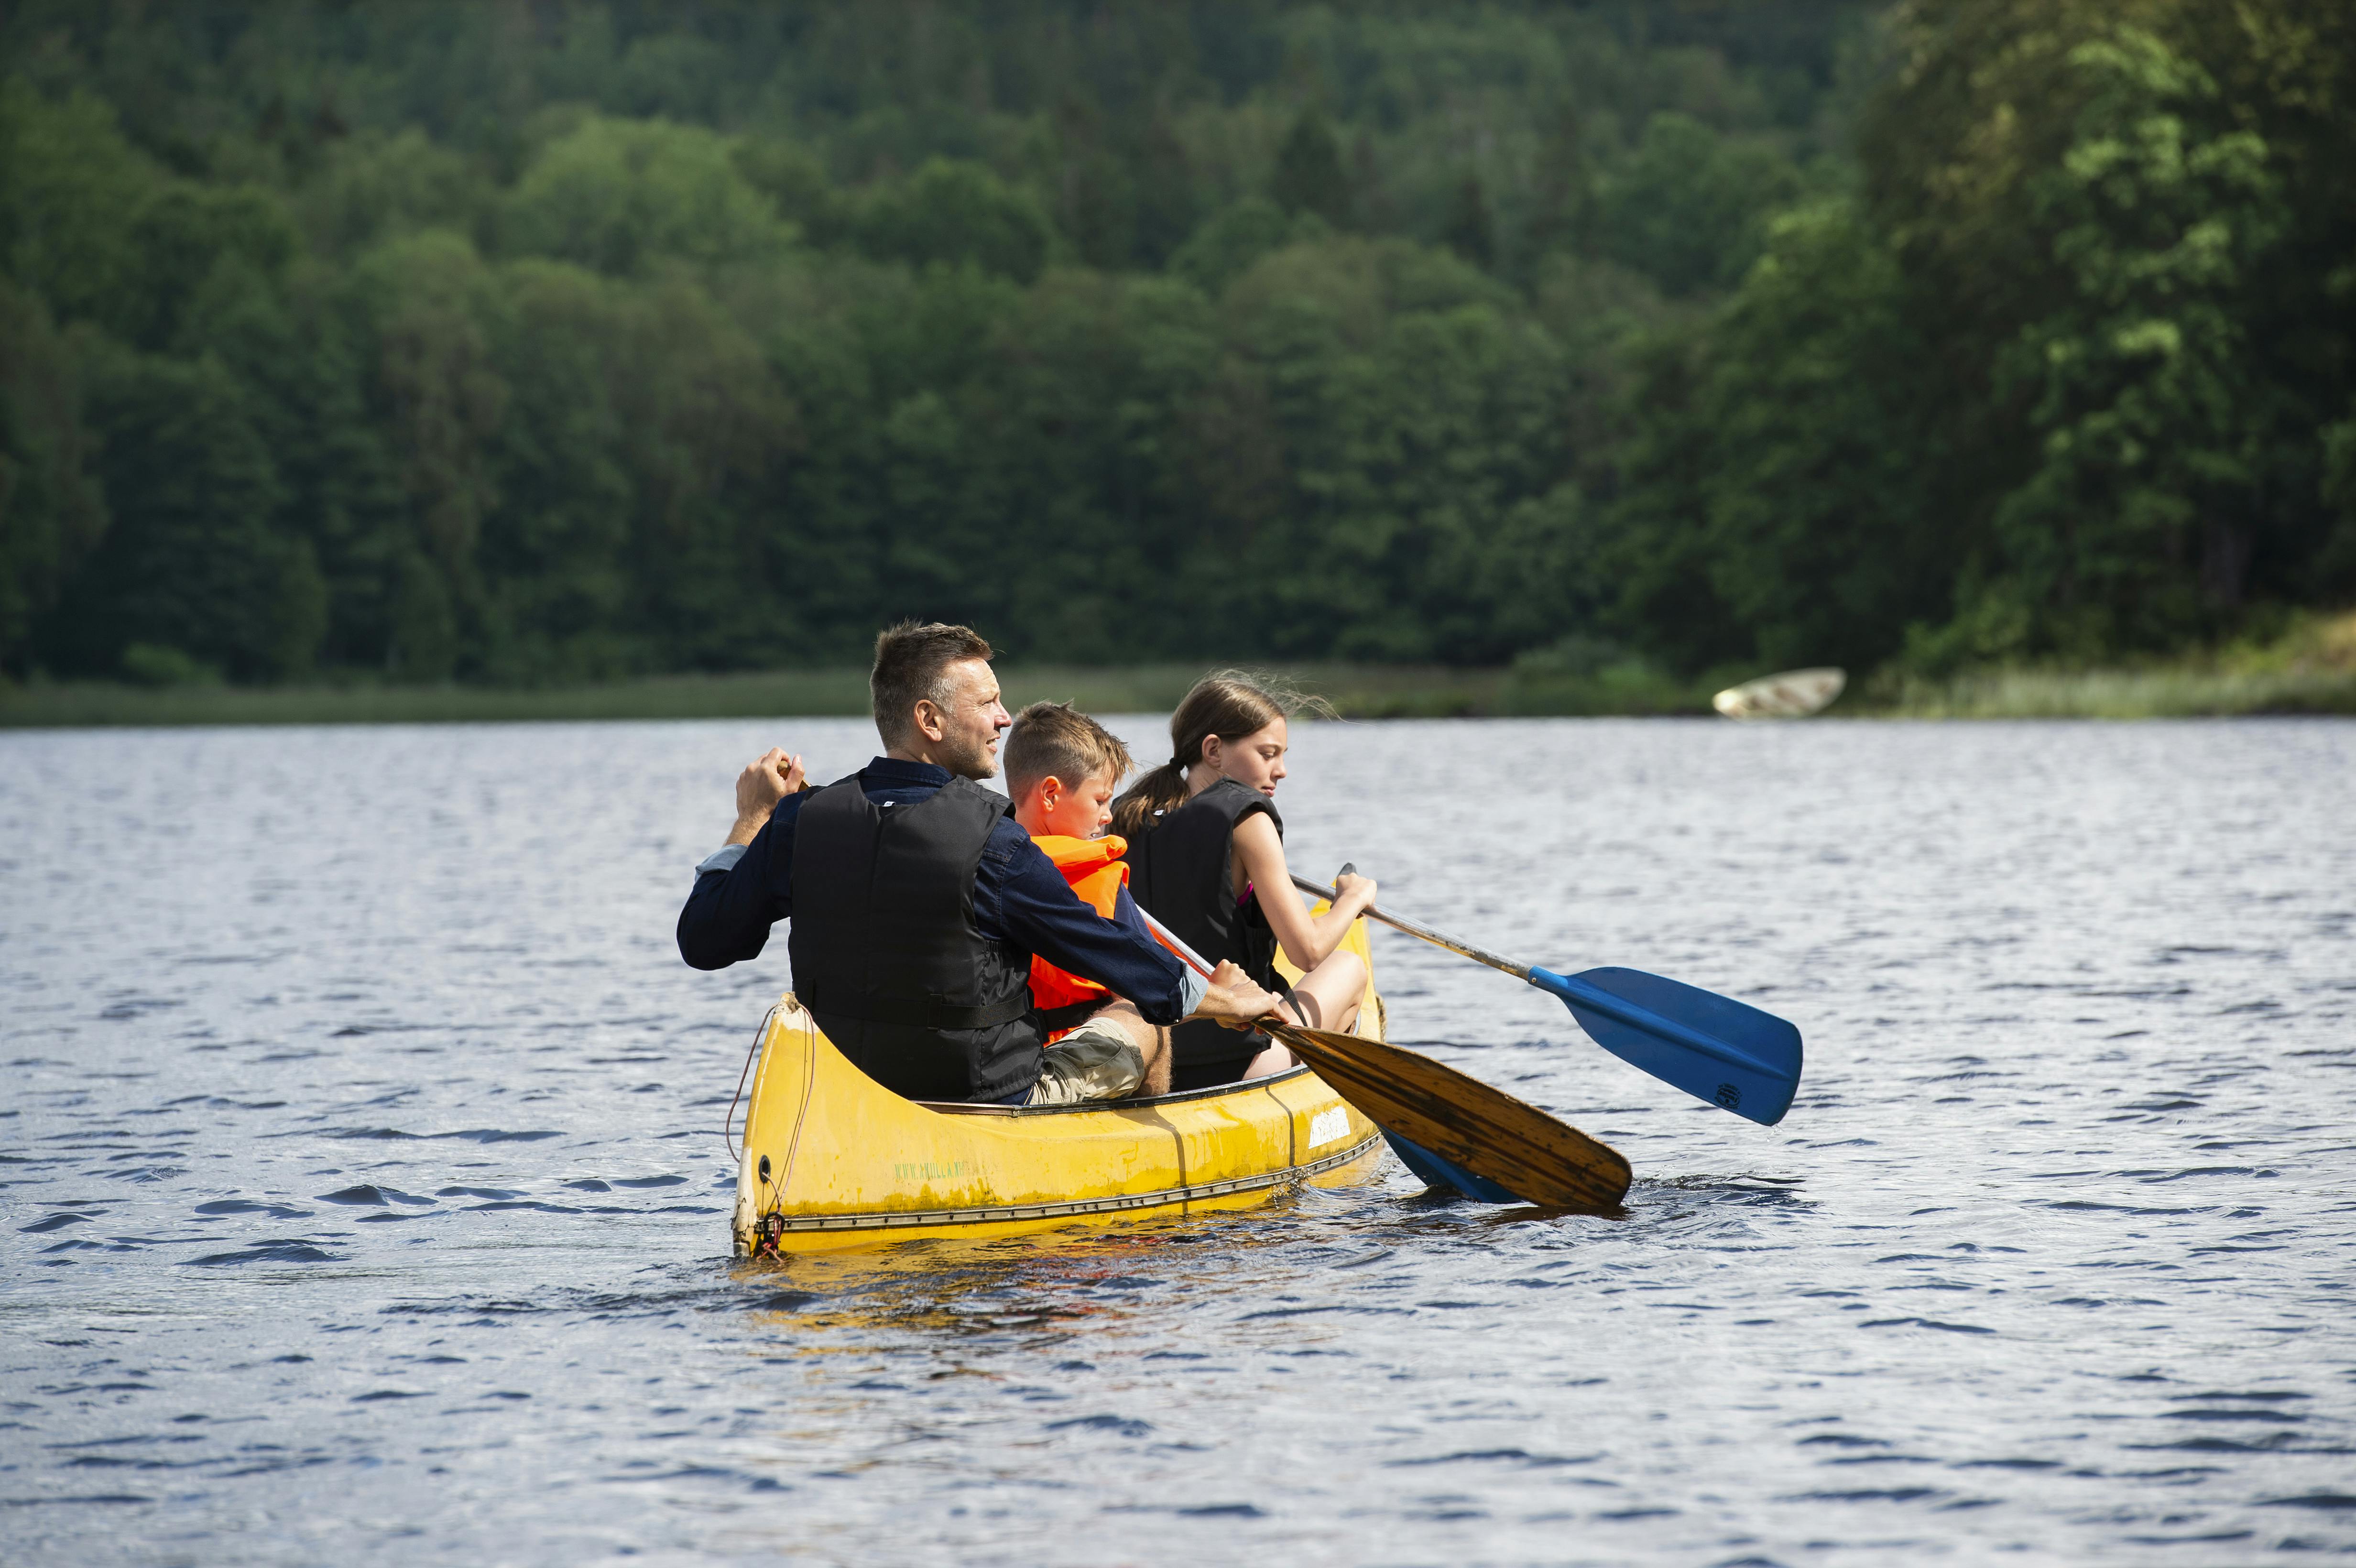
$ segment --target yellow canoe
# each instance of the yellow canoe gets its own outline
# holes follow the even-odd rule
[[[1066,1109],[909,1102],[882,1088],[843,1057],[787,992],[765,1022],[746,1118],[733,1229],[738,1255],[766,1256],[867,1246],[922,1238],[982,1238],[1253,1206],[1297,1184],[1340,1185],[1364,1179],[1378,1163],[1380,1132],[1307,1069],[1195,1093]],[[1356,1030],[1380,1040],[1384,1020],[1362,920],[1345,940],[1368,964],[1369,980]]]

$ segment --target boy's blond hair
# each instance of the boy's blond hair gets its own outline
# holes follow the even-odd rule
[[[1039,702],[1029,705],[1019,714],[1002,753],[1009,795],[1017,800],[1050,775],[1074,787],[1100,773],[1108,773],[1116,786],[1135,764],[1122,741],[1091,717],[1074,709],[1069,703]]]

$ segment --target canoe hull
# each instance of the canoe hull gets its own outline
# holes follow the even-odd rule
[[[738,1255],[764,1256],[864,1247],[924,1238],[979,1239],[1253,1207],[1297,1185],[1336,1186],[1361,1180],[1378,1166],[1384,1149],[1378,1130],[1307,1069],[1197,1093],[1069,1109],[928,1105],[884,1091],[839,1052],[789,994],[771,1012],[763,1031],[749,1104],[733,1228]],[[1381,1008],[1370,984],[1359,1031],[1379,1038]],[[1364,954],[1363,925],[1349,939]]]

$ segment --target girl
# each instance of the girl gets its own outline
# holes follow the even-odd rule
[[[1375,880],[1347,874],[1337,877],[1337,900],[1326,913],[1313,918],[1290,881],[1273,797],[1287,771],[1288,716],[1305,706],[1331,713],[1322,700],[1271,692],[1232,670],[1207,676],[1189,692],[1172,719],[1173,759],[1141,777],[1114,805],[1114,831],[1127,839],[1131,892],[1137,902],[1211,962],[1232,960],[1261,987],[1284,996],[1288,1011],[1310,1027],[1347,1031],[1355,1019],[1368,974],[1355,954],[1336,950],[1355,920],[1377,897]],[[1289,1050],[1214,1024],[1187,1023],[1173,1029],[1173,1090],[1180,1092],[1281,1072],[1294,1064]],[[1272,963],[1278,948],[1305,975],[1288,993]]]

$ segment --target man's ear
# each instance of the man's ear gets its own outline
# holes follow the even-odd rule
[[[919,734],[929,741],[939,741],[946,737],[946,716],[940,708],[929,699],[919,699],[914,708],[912,716],[914,726]]]

